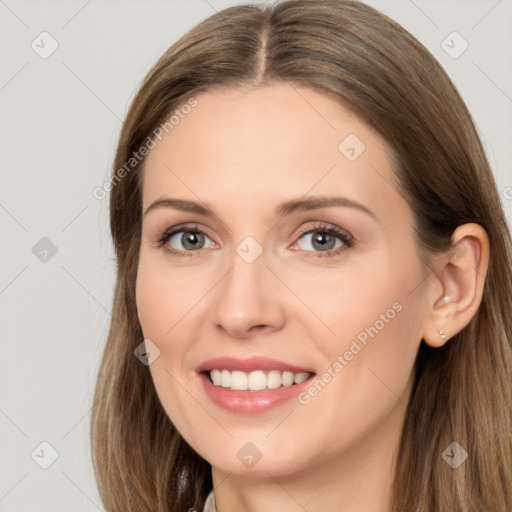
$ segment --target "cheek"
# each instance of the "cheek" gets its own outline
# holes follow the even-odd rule
[[[136,285],[136,301],[139,320],[145,339],[149,339],[159,347],[161,353],[151,364],[149,368],[157,394],[164,409],[176,428],[181,432],[194,432],[193,423],[200,420],[204,421],[203,417],[196,417],[198,412],[190,407],[190,398],[184,391],[183,386],[187,387],[186,378],[182,367],[185,363],[190,338],[183,336],[183,329],[188,325],[185,317],[190,308],[197,300],[198,291],[190,291],[189,287],[173,278],[173,273],[166,269],[153,258],[146,258],[141,250]],[[178,328],[181,336],[174,336]],[[189,438],[189,442],[195,446],[193,439]],[[186,410],[190,411],[186,415],[182,412]]]
[[[173,273],[164,267],[154,258],[147,258],[141,253],[136,284],[136,299],[138,318],[145,339],[151,340],[160,350],[159,356],[153,361],[149,368],[153,378],[156,390],[165,408],[170,411],[168,406],[179,389],[175,389],[176,381],[171,377],[180,375],[180,382],[183,378],[184,367],[187,361],[187,352],[193,332],[189,332],[190,325],[187,314],[190,315],[191,306],[197,302],[198,290],[183,285],[173,277]]]
[[[298,271],[292,276],[287,276],[288,280],[294,283],[293,290],[317,319],[312,318],[312,324],[318,326],[317,332],[324,331],[320,339],[324,340],[336,350],[345,343],[376,323],[380,331],[384,326],[381,315],[385,316],[384,321],[397,317],[396,311],[404,300],[403,283],[392,275],[392,267],[383,260],[376,262],[375,258],[371,261],[359,261],[357,265],[348,265],[336,269],[311,272]],[[364,333],[360,336],[364,340]]]
[[[366,267],[345,271],[337,280],[334,276],[307,292],[308,304],[327,329],[323,329],[320,322],[318,332],[322,330],[326,333],[317,337],[317,351],[323,353],[327,371],[331,371],[331,378],[325,374],[325,380],[336,381],[332,389],[337,388],[361,403],[375,401],[377,396],[390,393],[386,386],[400,394],[408,384],[421,337],[422,313],[425,304],[420,286],[411,294],[412,283],[421,282],[421,272],[414,262],[399,266],[391,259],[383,258]],[[304,281],[302,294],[306,293],[306,281]]]
[[[377,293],[381,286],[376,282],[376,288],[353,297],[354,301],[348,302],[345,310],[338,310],[338,316],[331,316],[331,326],[337,335],[319,338],[317,350],[325,355],[326,363],[323,373],[317,376],[318,382],[308,388],[299,398],[303,405],[304,423],[310,425],[310,435],[330,439],[329,450],[342,450],[368,436],[375,430],[380,429],[384,436],[389,423],[386,418],[397,418],[405,409],[412,382],[414,364],[417,348],[419,301],[415,304],[399,289],[393,288],[393,292]],[[337,425],[338,429],[335,433],[329,428],[321,425]],[[311,427],[311,418],[316,418],[317,424]],[[367,293],[371,296],[371,301],[366,300]]]
[[[183,272],[174,271],[158,258],[149,258],[141,251],[136,284],[136,301],[139,320],[144,336],[155,341],[162,341],[172,338],[172,331],[187,314],[201,296],[201,290],[197,290],[197,284],[190,286],[191,278]]]

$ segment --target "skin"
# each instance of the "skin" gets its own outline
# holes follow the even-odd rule
[[[198,105],[152,149],[146,160],[143,183],[143,211],[163,196],[207,203],[217,215],[211,218],[166,207],[155,208],[144,216],[136,292],[138,312],[143,334],[160,348],[160,356],[149,366],[156,390],[166,413],[188,443],[212,465],[217,510],[267,511],[389,511],[394,457],[412,385],[414,360],[422,338],[431,346],[441,346],[467,325],[480,305],[489,255],[488,237],[482,227],[472,223],[459,227],[452,237],[456,251],[436,258],[429,269],[422,264],[413,234],[413,213],[400,192],[393,184],[394,169],[390,149],[376,133],[340,104],[306,87],[277,84],[248,90],[220,89],[197,95]],[[402,308],[306,405],[294,399],[258,415],[231,413],[210,402],[194,370],[205,360],[220,356],[247,357],[258,354],[312,369],[320,377],[367,327],[373,326],[396,303]],[[348,198],[369,208],[375,217],[353,208],[334,206],[277,216],[274,210],[281,201],[297,198],[334,195]],[[346,230],[356,242],[330,258],[313,243],[311,234],[298,236],[299,230],[320,224]],[[194,223],[208,235],[191,256],[173,255],[164,248],[185,252],[180,235],[159,248],[158,241],[164,232],[183,223]],[[350,134],[356,134],[367,148],[352,162],[337,147]],[[264,252],[249,264],[235,250],[248,235],[255,239]],[[249,441],[263,454],[258,462],[249,469],[237,458],[238,451]],[[343,242],[339,239],[329,252],[334,253]],[[441,340],[439,329],[445,330],[447,340]]]

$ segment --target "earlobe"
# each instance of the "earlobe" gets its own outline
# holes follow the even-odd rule
[[[485,279],[488,270],[490,249],[488,236],[484,228],[480,225],[471,223],[460,226],[455,230],[452,236],[452,247],[444,257],[438,263],[430,281],[431,291],[430,296],[434,296],[423,336],[424,341],[433,348],[442,346],[468,325],[476,313],[482,301]],[[442,293],[439,295],[439,287]]]

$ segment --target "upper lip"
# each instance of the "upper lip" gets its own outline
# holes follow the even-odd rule
[[[224,369],[230,371],[239,371],[250,372],[258,370],[270,370],[289,371],[295,373],[300,373],[305,372],[310,373],[314,373],[312,370],[278,360],[260,356],[255,356],[243,359],[234,357],[225,356],[212,359],[205,361],[197,368],[196,372],[202,372],[209,371],[213,369]]]

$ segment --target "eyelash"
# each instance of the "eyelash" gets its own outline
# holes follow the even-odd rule
[[[297,234],[297,241],[304,235],[317,232],[330,234],[340,239],[344,245],[334,250],[324,251],[303,251],[306,252],[312,252],[316,255],[310,255],[306,257],[330,257],[335,256],[354,246],[354,238],[346,232],[339,229],[331,225],[317,223],[311,228],[305,228]],[[182,225],[165,232],[157,242],[158,248],[162,248],[173,255],[180,256],[193,256],[202,250],[186,251],[170,249],[167,247],[163,247],[169,239],[177,233],[184,232],[198,233],[206,236],[209,238],[207,234],[194,223],[189,225]]]

